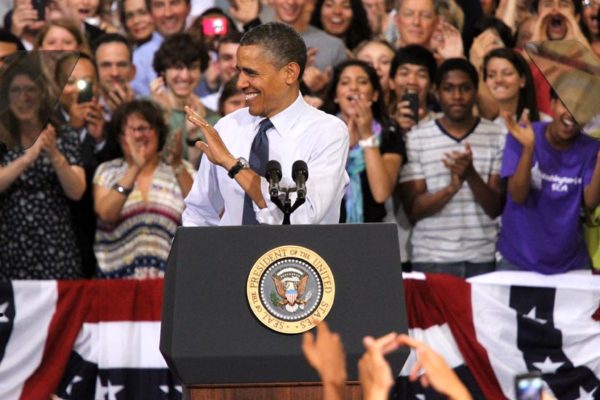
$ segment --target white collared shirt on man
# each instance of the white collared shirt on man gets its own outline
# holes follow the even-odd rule
[[[341,120],[309,106],[300,96],[287,108],[271,118],[274,127],[267,131],[269,142],[269,160],[277,160],[281,164],[283,177],[280,183],[280,187],[291,187],[295,186],[291,176],[292,164],[297,160],[303,160],[308,164],[309,178],[306,183],[307,193],[306,202],[291,214],[291,224],[334,224],[339,222],[340,206],[348,180],[345,167],[348,152],[349,140],[347,127]],[[245,192],[235,179],[231,179],[224,168],[213,164],[204,156],[192,188],[185,201],[186,207],[182,217],[184,226],[241,225]],[[249,115],[248,108],[243,108],[221,119],[215,126],[227,148],[234,156],[248,159],[252,142],[258,130],[258,126],[263,117]],[[282,224],[283,214],[270,200],[267,180],[262,177],[261,182],[263,196],[267,202],[267,208],[261,209],[254,203],[257,221],[262,224]],[[292,204],[296,198],[292,193]]]

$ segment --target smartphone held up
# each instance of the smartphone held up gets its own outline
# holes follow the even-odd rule
[[[403,102],[408,101],[409,103],[409,107],[411,111],[412,115],[413,120],[414,119],[415,123],[418,123],[419,119],[419,104],[418,93],[414,91],[407,91],[406,93],[402,95],[401,101]]]
[[[76,83],[78,93],[77,102],[80,103],[84,103],[92,101],[93,97],[93,86],[92,82],[83,79],[79,79]]]
[[[47,7],[49,0],[31,0],[33,8],[37,11],[37,18],[40,22],[41,21],[45,20],[45,8]]]

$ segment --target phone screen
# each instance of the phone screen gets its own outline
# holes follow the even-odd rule
[[[224,17],[207,17],[202,20],[202,24],[203,34],[207,36],[221,36],[227,34],[227,19]]]
[[[517,400],[541,400],[542,397],[543,383],[542,377],[539,374],[533,373],[526,374],[515,376],[515,382],[516,396]]]

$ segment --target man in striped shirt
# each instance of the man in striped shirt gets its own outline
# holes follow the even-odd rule
[[[421,124],[407,134],[408,163],[403,167],[400,180],[403,185],[405,210],[414,227],[411,240],[413,248],[411,259],[415,271],[446,273],[466,277],[493,271],[495,266],[494,258],[498,229],[495,218],[501,213],[502,204],[500,170],[504,138],[501,128],[491,122],[474,116],[472,111],[476,99],[478,78],[476,69],[465,59],[449,59],[442,64],[437,71],[435,83],[443,115],[438,119]]]

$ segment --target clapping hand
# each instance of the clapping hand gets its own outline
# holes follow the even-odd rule
[[[442,357],[425,344],[404,334],[399,335],[393,332],[379,338],[365,337],[362,342],[367,350],[359,362],[359,376],[365,400],[384,400],[388,398],[390,389],[394,381],[392,372],[384,356],[397,350],[403,346],[408,346],[416,352],[417,360],[411,371],[409,379],[413,381],[419,380],[423,387],[431,387],[441,394],[445,395],[452,400],[471,400],[470,394],[454,372],[446,363]]]
[[[417,357],[417,361],[411,371],[409,378],[412,382],[418,379],[423,387],[428,387],[430,386],[438,392],[446,395],[451,399],[456,399],[467,400],[472,398],[458,377],[441,356],[432,350],[429,346],[406,335],[403,334],[398,336],[397,342],[401,345],[407,346],[415,350]]]
[[[350,101],[350,109],[346,111],[349,118],[348,125],[351,136],[354,136],[356,140],[366,139],[373,135],[372,129],[373,115],[371,109],[372,101],[361,94],[356,94]]]
[[[23,156],[27,166],[29,166],[33,165],[39,156],[42,150],[43,140],[41,140],[41,136],[38,136],[37,140],[35,141],[33,145],[26,149],[24,154]]]
[[[148,160],[147,153],[146,154],[147,143],[136,140],[132,134],[124,133],[124,140],[122,143],[123,147],[127,150],[124,152],[129,154],[135,166],[140,169],[144,167],[144,166]]]
[[[465,152],[453,151],[449,153],[445,153],[445,157],[442,161],[446,167],[450,170],[452,174],[458,176],[463,182],[469,175],[475,171],[473,165],[473,156],[471,148],[468,142],[464,146]]]
[[[518,124],[510,113],[505,111],[501,113],[506,125],[509,132],[523,147],[533,148],[535,139],[534,134],[531,124],[529,120],[529,110],[525,109],[522,114],[521,119],[521,124]]]
[[[451,58],[459,58],[464,57],[464,48],[462,38],[460,32],[453,25],[441,19],[431,41],[431,46],[437,59],[444,60]]]
[[[487,29],[475,38],[469,52],[469,57],[470,61],[477,69],[480,73],[482,66],[483,60],[486,54],[495,49],[504,47],[504,45],[496,32],[491,29]]]
[[[366,351],[359,361],[358,365],[359,375],[359,379],[362,387],[365,400],[383,400],[388,398],[390,390],[394,382],[392,371],[384,356],[398,349],[399,345],[397,339],[398,335],[395,333],[390,333],[377,339],[368,336],[363,339],[363,343]]]
[[[43,150],[48,154],[51,159],[58,155],[59,151],[56,145],[56,132],[54,128],[51,124],[48,124],[46,128],[41,132],[38,140],[42,143],[40,143]]]

